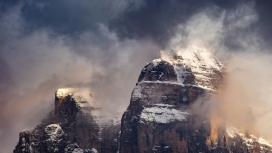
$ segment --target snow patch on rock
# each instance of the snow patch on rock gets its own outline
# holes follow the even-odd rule
[[[94,153],[98,153],[98,151],[94,148],[92,148],[92,152]]]
[[[165,81],[161,81],[157,80],[158,81],[142,81],[137,84],[146,83],[154,83],[167,84],[178,85],[184,87],[192,86],[193,87],[197,87],[210,91],[216,91],[214,89],[207,87],[195,85],[187,84],[183,85],[185,84],[178,82]]]
[[[185,111],[184,112],[176,109],[173,107],[175,107],[174,105],[162,104],[156,104],[149,108],[144,108],[140,116],[140,120],[144,122],[150,122],[165,123],[169,123],[175,121],[184,121],[188,120],[186,118],[187,115],[188,117],[189,113]]]
[[[142,90],[140,85],[138,85],[133,89],[132,96],[133,99],[142,98],[141,90],[142,92]]]

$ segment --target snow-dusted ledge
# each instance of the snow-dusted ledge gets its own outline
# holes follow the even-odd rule
[[[186,116],[190,115],[189,113],[185,111],[181,111],[174,108],[174,105],[162,104],[156,104],[149,108],[145,108],[142,112],[140,116],[140,122],[145,123],[153,122],[160,123],[168,123],[176,121],[187,121]]]

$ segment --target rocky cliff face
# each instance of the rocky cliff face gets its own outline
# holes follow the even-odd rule
[[[211,55],[203,55],[189,52],[180,56],[174,52],[164,58],[156,59],[146,65],[142,70],[137,84],[132,93],[130,104],[127,110],[122,117],[121,134],[120,142],[121,144],[120,152],[127,153],[168,152],[208,152],[210,147],[206,145],[210,135],[209,130],[209,123],[206,118],[194,114],[190,111],[190,107],[199,97],[204,96],[216,90],[223,78],[222,73],[223,65]]]
[[[272,143],[261,138],[248,134],[244,134],[237,129],[232,127],[226,127],[223,123],[214,128],[212,119],[202,115],[192,110],[192,106],[198,101],[201,103],[205,102],[203,98],[207,99],[212,94],[216,92],[224,78],[224,66],[211,54],[202,49],[196,48],[195,51],[185,52],[178,54],[174,51],[168,54],[163,54],[161,59],[156,59],[149,63],[142,69],[137,83],[131,94],[130,104],[120,120],[115,115],[111,116],[107,115],[101,104],[96,103],[88,89],[74,89],[72,88],[60,89],[56,92],[55,101],[55,110],[49,113],[48,117],[32,130],[20,132],[19,141],[13,153],[85,153],[83,152],[127,153],[227,153],[231,152],[236,153],[264,153],[271,152],[272,148]]]

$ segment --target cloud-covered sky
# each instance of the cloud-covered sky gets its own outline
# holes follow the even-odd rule
[[[200,44],[214,52],[223,61],[228,61],[228,57],[236,57],[236,52],[240,55],[244,53],[265,54],[271,54],[272,34],[272,24],[271,13],[272,2],[268,0],[158,0],[102,0],[0,0],[0,129],[1,140],[0,144],[1,152],[11,152],[17,142],[19,132],[26,128],[31,128],[35,125],[53,108],[54,92],[60,87],[88,87],[92,89],[98,101],[116,109],[125,110],[128,104],[131,92],[135,84],[142,67],[148,62],[160,56],[160,50],[178,47],[185,47],[193,43]]]

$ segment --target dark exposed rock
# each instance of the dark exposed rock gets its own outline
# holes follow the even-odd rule
[[[176,82],[177,80],[177,76],[174,69],[173,65],[172,65],[166,61],[162,61],[157,63],[156,62],[152,62],[147,64],[142,70],[138,80],[138,82],[143,81],[157,81],[155,80],[164,81],[172,81]]]

